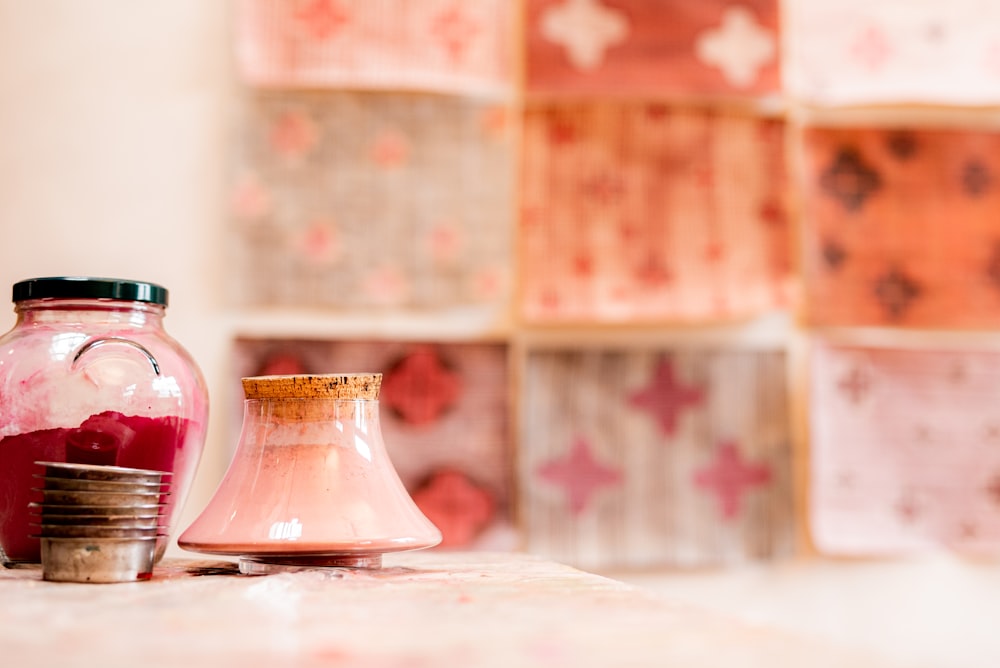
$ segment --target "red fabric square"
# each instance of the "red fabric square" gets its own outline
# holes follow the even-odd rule
[[[560,95],[705,96],[761,96],[779,92],[779,67],[778,4],[776,0],[697,0],[658,0],[528,0],[526,14],[526,84],[529,94]]]

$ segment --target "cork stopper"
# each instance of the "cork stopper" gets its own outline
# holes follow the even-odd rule
[[[270,399],[323,398],[350,400],[378,400],[382,374],[378,373],[358,373],[352,374],[282,375],[247,377],[241,379],[246,399]]]

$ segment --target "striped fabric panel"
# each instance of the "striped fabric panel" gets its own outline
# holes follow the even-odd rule
[[[508,97],[513,91],[513,4],[506,0],[367,0],[358,3],[345,0],[238,0],[236,50],[240,73],[248,84],[257,86],[430,91]]]
[[[899,349],[842,344],[817,338],[812,350],[809,415],[811,440],[810,517],[812,537],[817,549],[829,554],[858,555],[904,554],[948,547],[962,550],[996,553],[1000,545],[1000,422],[996,408],[1000,399],[1000,351]]]
[[[477,306],[487,309],[506,309],[511,269],[512,182],[510,114],[505,106],[440,96],[351,93],[284,93],[259,93],[248,98],[243,135],[237,145],[237,171],[230,203],[232,223],[235,302],[245,305],[379,308]]]
[[[793,548],[791,458],[784,353],[744,350],[539,350],[529,354],[522,398],[522,445],[519,458],[520,499],[529,549],[584,568],[722,565],[789,554]]]

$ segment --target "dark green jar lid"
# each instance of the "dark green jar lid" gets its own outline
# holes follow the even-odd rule
[[[166,288],[152,283],[122,279],[85,277],[43,277],[19,281],[13,285],[13,302],[40,299],[102,299],[122,301],[138,301],[166,306],[168,302],[168,292]]]

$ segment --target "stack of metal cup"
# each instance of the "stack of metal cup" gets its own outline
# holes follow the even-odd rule
[[[34,526],[38,526],[43,579],[51,581],[106,583],[146,580],[152,577],[156,540],[162,535],[161,516],[169,484],[165,480],[170,474],[166,472],[122,467],[52,462],[36,462],[44,471],[36,476],[44,483],[34,490],[42,495],[41,503],[30,503]]]

